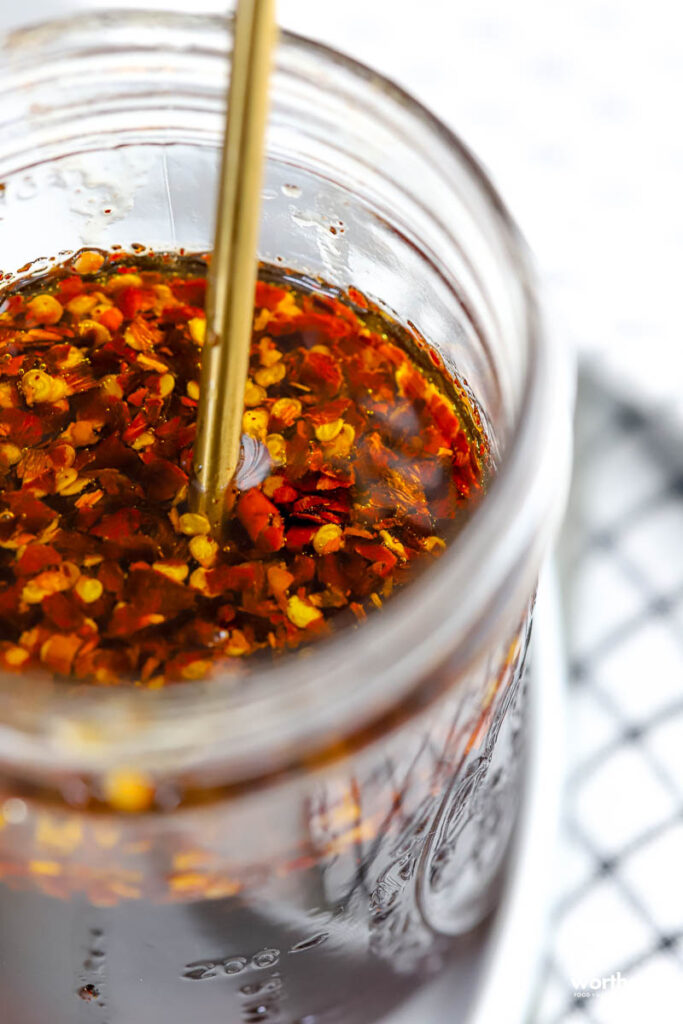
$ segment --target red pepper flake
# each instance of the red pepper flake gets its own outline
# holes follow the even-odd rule
[[[75,657],[83,642],[82,638],[73,634],[67,634],[53,633],[42,645],[40,651],[40,660],[56,674],[65,676],[69,674]]]
[[[18,408],[0,409],[0,437],[3,441],[7,441],[21,447],[31,447],[38,444],[42,439],[45,431],[44,422],[38,415]]]
[[[307,352],[302,362],[300,373],[301,381],[308,386],[320,388],[324,395],[332,396],[337,394],[342,385],[343,379],[342,372],[338,363],[330,354],[312,350]]]
[[[192,278],[173,280],[170,285],[173,295],[181,304],[192,307],[203,309],[205,301],[206,291],[206,279],[202,277],[196,277]]]
[[[284,528],[283,521],[275,505],[258,489],[252,488],[242,494],[238,500],[236,511],[237,516],[253,542],[263,550],[273,552],[280,550],[284,542]]]
[[[115,541],[130,537],[139,530],[141,521],[141,513],[135,508],[124,508],[103,517],[90,531],[93,536],[102,538],[106,540]]]
[[[128,395],[127,398],[128,403],[138,408],[142,406],[148,394],[148,391],[146,387],[141,387]],[[147,426],[147,422],[146,418],[143,418],[142,423],[142,429]]]
[[[17,572],[23,576],[35,575],[50,567],[54,567],[59,565],[63,557],[53,546],[39,543],[33,543],[26,546],[18,560],[17,567]]]
[[[371,562],[373,563],[371,568],[380,575],[384,576],[388,575],[397,563],[397,558],[388,548],[380,544],[374,544],[356,543],[356,551]]]
[[[84,288],[84,283],[81,277],[77,275],[74,275],[61,279],[57,284],[56,290],[60,300],[64,304],[83,292]]]
[[[44,613],[55,625],[61,631],[78,631],[83,625],[85,621],[85,615],[77,606],[71,594],[66,594],[62,592],[58,592],[45,597],[40,607]]]
[[[28,533],[37,535],[47,528],[58,517],[58,513],[28,492],[21,490],[1,493],[0,498],[8,507],[17,519],[22,530]]]
[[[141,459],[145,465],[145,483],[148,497],[151,501],[158,502],[162,504],[177,498],[188,483],[188,474],[181,469],[177,464],[167,459],[159,458],[151,454],[142,454]]]
[[[342,397],[318,406],[310,406],[307,410],[307,419],[315,426],[331,423],[343,417],[352,404],[351,399],[347,397]]]
[[[255,306],[257,310],[264,308],[270,311],[275,311],[280,303],[287,297],[287,290],[276,286],[267,282],[259,280],[256,285],[255,296]]]
[[[102,584],[105,590],[111,593],[118,598],[122,596],[126,579],[126,574],[118,563],[110,561],[104,561],[97,567],[97,577]]]
[[[316,532],[316,526],[292,526],[287,530],[286,539],[286,545],[288,550],[293,551],[300,551],[311,542],[313,537]]]
[[[354,287],[350,287],[347,292],[350,301],[356,306],[366,310],[369,308],[369,303],[363,293]]]
[[[101,325],[108,329],[112,334],[118,330],[123,322],[124,318],[123,311],[113,306],[98,315],[98,321]]]
[[[345,492],[341,492],[342,497],[332,496],[330,491],[330,497],[317,494],[303,497],[293,504],[291,511],[293,516],[315,522],[340,523],[348,516],[350,509],[350,502]]]
[[[285,483],[273,490],[273,499],[276,504],[289,504],[295,501],[298,497],[298,491],[289,484]]]
[[[133,286],[130,286],[120,289],[117,300],[118,307],[124,319],[132,320],[135,317],[142,307],[144,299],[141,289]]]
[[[194,527],[204,525],[187,505],[197,413],[206,276],[198,261],[119,252],[113,254],[87,253],[52,271],[35,286],[7,292],[0,332],[0,544],[5,566],[0,588],[0,666],[7,671],[39,670],[103,686],[129,682],[148,687],[190,683],[255,652],[274,653],[311,642],[351,615],[360,620],[408,580],[416,563],[432,561],[442,550],[449,521],[462,522],[484,490],[490,459],[477,410],[457,381],[441,389],[437,374],[446,374],[439,356],[417,337],[410,350],[401,343],[401,330],[355,290],[339,298],[264,279],[256,284],[250,372],[250,409],[274,463],[264,483],[238,495],[221,544]],[[428,375],[407,351],[422,352]]]

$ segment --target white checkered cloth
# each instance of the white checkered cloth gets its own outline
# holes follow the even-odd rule
[[[567,723],[569,759],[564,830],[557,872],[557,899],[552,922],[549,957],[532,1024],[641,1024],[649,1019],[668,1024],[683,1020],[683,714],[683,450],[651,421],[591,380],[583,378],[579,389],[575,478],[561,554],[570,668]]]

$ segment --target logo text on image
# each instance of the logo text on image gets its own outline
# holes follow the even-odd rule
[[[620,988],[625,985],[627,980],[620,971],[618,971],[608,976],[585,978],[571,978],[575,998],[588,998],[599,993]]]

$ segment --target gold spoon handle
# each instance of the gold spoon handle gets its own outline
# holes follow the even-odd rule
[[[206,309],[207,328],[203,351],[197,429],[193,463],[194,479],[190,494],[193,509],[209,517],[214,532],[219,532],[224,518],[227,495],[239,462],[245,385],[247,379],[257,265],[257,254],[271,57],[276,35],[275,0],[239,0],[237,5],[225,141],[223,149],[214,248],[208,278]]]

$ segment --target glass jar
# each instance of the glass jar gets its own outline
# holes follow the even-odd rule
[[[447,965],[492,904],[518,806],[524,739],[524,693],[520,685],[537,574],[562,508],[568,474],[570,403],[565,359],[540,332],[528,258],[515,227],[480,167],[459,140],[405,93],[370,70],[311,41],[284,35],[274,72],[259,256],[344,288],[352,284],[425,336],[471,389],[482,411],[498,467],[489,493],[468,524],[432,568],[361,627],[248,676],[248,686],[222,679],[153,691],[80,688],[13,677],[0,680],[0,974],[5,1024],[97,1022],[161,1024],[256,1022],[361,1024],[386,1014]],[[3,40],[0,76],[0,264],[7,283],[83,246],[210,249],[231,26],[214,17],[120,12],[87,15],[18,32]],[[124,768],[153,778],[158,797],[148,814],[116,814],[93,802],[112,770]]]

